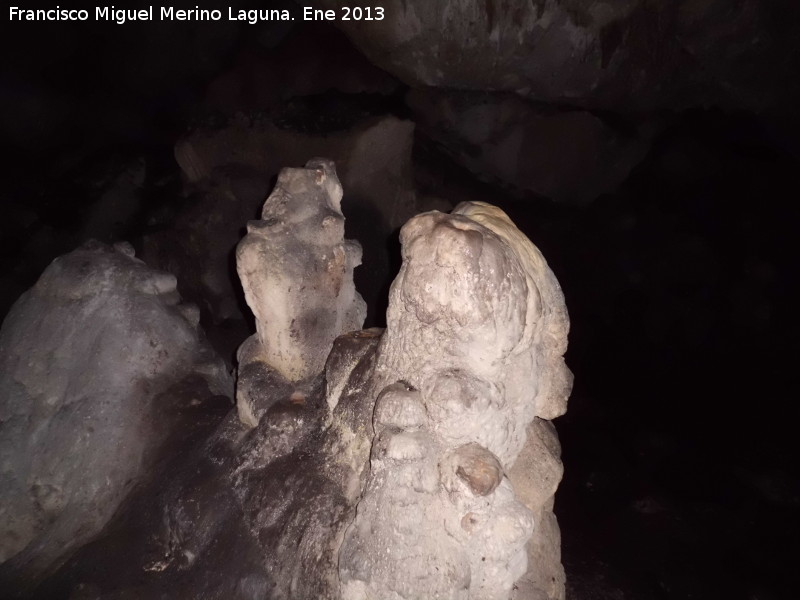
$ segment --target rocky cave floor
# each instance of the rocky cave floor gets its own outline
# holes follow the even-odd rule
[[[572,323],[567,361],[576,378],[567,413],[555,422],[562,442],[565,475],[556,497],[570,600],[713,598],[763,600],[794,598],[800,530],[800,468],[794,458],[797,419],[796,306],[790,299],[796,284],[799,162],[750,114],[697,109],[663,115],[648,152],[615,191],[586,204],[561,204],[476,176],[455,162],[438,141],[417,130],[413,152],[414,186],[419,194],[449,201],[486,200],[501,206],[542,251],[562,284]],[[0,310],[2,315],[54,257],[72,249],[88,234],[104,241],[131,240],[140,255],[144,237],[168,229],[192,201],[184,195],[172,145],[186,115],[167,117],[160,136],[97,146],[23,153],[6,159],[5,212],[0,228]],[[346,129],[363,118],[381,114],[409,118],[402,85],[389,95],[324,93],[286,100],[265,113],[249,112],[252,119],[267,119],[287,131],[318,134]],[[253,324],[244,317],[214,320],[204,311],[202,323],[210,340],[228,363]],[[391,269],[371,285],[384,291],[399,264],[397,242],[385,240]],[[379,325],[384,301],[371,304],[367,325]],[[225,126],[231,117],[202,117],[197,127]],[[348,222],[348,237],[358,238],[365,223]],[[219,406],[197,420],[200,424],[222,418]],[[347,188],[342,211],[348,217]]]

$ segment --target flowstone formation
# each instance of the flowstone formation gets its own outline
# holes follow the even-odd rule
[[[322,372],[335,338],[342,333],[360,329],[366,315],[366,305],[353,285],[353,270],[361,261],[361,248],[357,241],[344,240],[344,217],[341,211],[342,190],[333,162],[325,159],[313,159],[302,169],[282,169],[276,187],[264,204],[261,220],[248,222],[246,236],[237,247],[237,268],[248,304],[255,315],[257,332],[240,347],[238,355],[239,367],[237,405],[241,421],[254,427],[268,406],[259,401],[259,386],[265,379],[289,382],[297,387],[294,401],[302,403],[305,395],[304,386]]]
[[[560,463],[546,472],[554,481],[536,481],[537,470],[517,472],[513,481],[509,476],[520,453],[540,457],[543,437],[556,442],[548,462],[557,461],[557,439],[551,427],[542,434],[533,420],[551,419],[565,412],[572,377],[563,360],[569,321],[559,284],[540,253],[499,208],[483,203],[462,203],[449,215],[436,212],[421,214],[402,228],[403,266],[391,289],[386,331],[377,351],[373,390],[379,390],[373,416],[374,433],[368,478],[354,521],[345,536],[338,560],[344,600],[434,598],[507,599],[517,580],[525,576],[527,598],[564,598],[557,526],[551,512],[553,494],[560,475]],[[532,537],[541,522],[549,525],[542,535]]]

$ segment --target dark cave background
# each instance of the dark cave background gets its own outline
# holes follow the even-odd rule
[[[556,498],[569,596],[572,600],[706,598],[762,600],[796,597],[795,573],[800,535],[800,474],[795,446],[797,419],[796,233],[800,222],[796,113],[720,106],[686,96],[675,108],[641,112],[596,110],[603,123],[624,133],[643,121],[656,124],[645,151],[621,183],[583,203],[564,202],[479,176],[456,160],[445,142],[416,127],[412,159],[416,192],[452,202],[480,198],[501,206],[542,251],[564,288],[572,323],[567,361],[576,376],[567,414],[557,420],[566,473]],[[173,154],[174,143],[191,130],[221,128],[241,114],[282,123],[288,130],[322,133],[345,130],[361,118],[379,115],[418,119],[407,100],[412,87],[370,64],[341,32],[329,23],[128,23],[5,23],[0,81],[0,133],[5,150],[0,231],[0,312],[2,316],[52,259],[90,238],[131,241],[139,252],[148,233],[167,231],[192,200],[182,192],[181,174]],[[384,269],[356,275],[357,286],[373,290],[368,325],[380,325],[387,286],[400,264],[397,236],[376,237],[369,213],[349,214],[347,187],[343,204],[349,236],[361,240],[365,251],[387,253]],[[203,313],[207,334],[223,353],[230,353],[248,333],[247,321],[216,320]],[[570,161],[569,144],[553,150],[559,160]],[[792,106],[795,97],[776,98],[776,104]]]

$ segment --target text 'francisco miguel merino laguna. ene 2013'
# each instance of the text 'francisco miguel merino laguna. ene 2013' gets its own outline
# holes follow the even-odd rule
[[[122,9],[112,5],[87,9],[64,8],[59,6],[47,9],[34,9],[11,6],[9,12],[9,21],[105,21],[121,25],[128,22],[141,21],[238,21],[253,24],[264,21],[290,21],[296,19],[289,9],[241,9],[230,7],[223,9],[204,9],[197,6],[191,9],[176,8],[172,6],[149,7],[138,9]],[[341,7],[342,12],[338,17],[344,20],[381,21],[384,17],[384,8],[377,7]],[[321,10],[310,7],[301,7],[299,17],[303,20],[337,20],[337,14],[335,10]]]

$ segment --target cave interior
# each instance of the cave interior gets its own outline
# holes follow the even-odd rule
[[[361,241],[365,255],[354,282],[367,302],[366,327],[384,327],[389,286],[400,266],[399,226],[411,215],[428,210],[448,211],[462,201],[486,201],[501,207],[540,249],[562,285],[571,323],[566,361],[575,376],[567,413],[555,421],[563,450],[564,476],[555,500],[570,600],[714,598],[760,600],[795,598],[800,525],[800,471],[796,457],[798,410],[796,288],[800,142],[797,7],[789,2],[679,2],[630,1],[623,17],[611,15],[584,56],[564,56],[557,33],[550,47],[516,33],[501,34],[496,57],[470,51],[471,22],[457,21],[436,55],[425,36],[402,45],[401,2],[386,2],[386,19],[396,30],[368,23],[282,21],[244,22],[6,22],[0,80],[0,132],[6,152],[0,226],[0,315],[4,315],[53,260],[92,239],[109,244],[126,240],[150,266],[174,273],[182,296],[199,307],[201,327],[228,369],[235,367],[235,350],[255,328],[235,273],[232,249],[276,182],[279,168],[300,166],[326,149],[335,161],[359,154],[341,171],[346,237]],[[579,17],[606,3],[555,0],[579,31],[596,31]],[[544,76],[533,65],[511,85],[501,83],[524,64],[550,61],[575,77]],[[481,17],[514,26],[507,3],[488,1]],[[221,419],[228,407],[213,406],[199,418],[206,429]],[[66,597],[57,580],[38,597]],[[296,4],[273,2],[298,14]],[[581,73],[594,60],[598,72]]]

